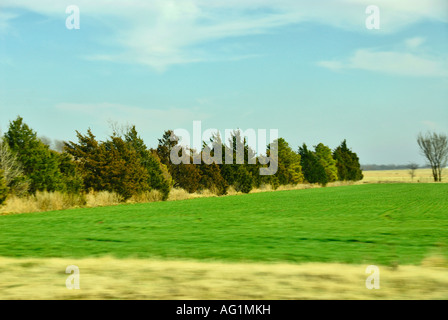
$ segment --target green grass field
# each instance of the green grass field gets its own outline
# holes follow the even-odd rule
[[[107,207],[0,216],[0,257],[39,257],[82,258],[104,256],[114,256],[120,258],[188,259],[208,261],[249,262],[287,262],[292,263],[319,262],[361,263],[386,265],[401,264],[418,264],[427,256],[435,253],[448,256],[448,184],[374,184],[261,193],[235,196]]]

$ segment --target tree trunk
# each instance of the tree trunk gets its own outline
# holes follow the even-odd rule
[[[434,166],[432,166],[432,172],[434,179],[435,182],[438,182],[438,177],[437,168]]]

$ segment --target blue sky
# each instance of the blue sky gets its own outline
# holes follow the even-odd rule
[[[334,149],[344,138],[364,163],[390,164],[425,163],[416,143],[416,135],[427,130],[448,133],[448,2],[439,0],[392,1],[336,0],[307,1],[289,0],[205,0],[51,1],[2,0],[0,4],[0,127],[5,132],[9,122],[20,115],[39,135],[62,140],[75,140],[75,129],[83,133],[90,127],[101,140],[111,132],[109,122],[135,124],[148,146],[154,147],[164,130],[182,128],[192,131],[193,121],[202,120],[202,128],[233,129],[277,129],[295,150],[304,142],[311,146],[322,142]],[[66,29],[66,7],[77,4],[80,11],[80,29]],[[376,5],[380,10],[380,29],[366,29],[367,5]]]

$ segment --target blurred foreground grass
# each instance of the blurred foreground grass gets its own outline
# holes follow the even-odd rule
[[[256,299],[401,299],[448,299],[448,261],[443,258],[434,256],[426,259],[418,266],[399,266],[395,268],[380,265],[380,289],[367,289],[365,284],[368,274],[365,273],[367,265],[353,265],[331,263],[279,264],[257,263],[229,263],[185,261],[167,261],[143,259],[118,259],[109,257],[76,259],[44,258],[0,258],[0,299],[149,299],[153,300],[166,299],[201,299],[205,300]],[[66,288],[66,279],[71,275],[64,273],[68,265],[77,265],[80,271],[80,290],[70,290]]]

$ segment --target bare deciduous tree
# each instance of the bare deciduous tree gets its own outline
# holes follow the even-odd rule
[[[55,139],[53,143],[53,149],[58,152],[61,153],[64,151],[64,143],[66,143],[62,140],[59,140]]]
[[[446,166],[448,162],[448,140],[447,135],[443,134],[431,133],[429,132],[424,135],[420,133],[417,138],[417,142],[420,148],[422,153],[428,161],[432,169],[432,173],[435,181],[442,181],[442,171]]]
[[[409,171],[408,171],[411,177],[411,180],[413,180],[415,176],[415,172],[419,167],[419,165],[415,163],[411,163],[408,165]]]
[[[12,153],[7,143],[4,139],[0,137],[0,169],[3,170],[7,186],[11,189],[12,192],[18,195],[22,195],[27,192],[29,187],[28,183],[25,178],[23,168],[21,164],[14,153]]]
[[[39,138],[43,143],[49,147],[51,147],[52,143],[52,140],[49,138],[45,136],[40,136]]]

